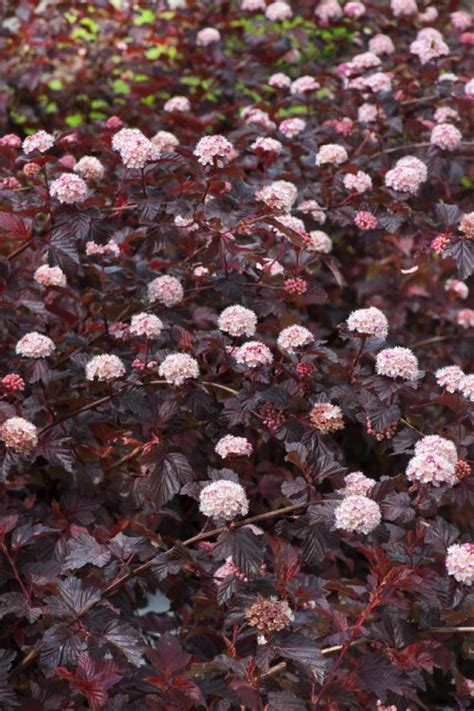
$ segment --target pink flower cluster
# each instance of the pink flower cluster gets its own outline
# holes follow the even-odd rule
[[[156,147],[160,151],[164,151],[173,152],[178,145],[179,147],[179,140],[173,133],[164,130],[160,130],[152,137],[151,141]]]
[[[387,319],[381,310],[375,307],[370,307],[363,309],[359,309],[352,312],[347,319],[347,326],[349,331],[356,332],[363,335],[374,336],[384,339],[388,336],[388,323]]]
[[[343,146],[336,144],[325,144],[320,147],[316,155],[316,165],[319,166],[326,164],[339,165],[348,160],[348,155],[346,150]]]
[[[382,517],[379,505],[371,499],[363,495],[349,495],[342,500],[335,509],[335,524],[336,528],[351,532],[367,534],[374,530],[381,523]]]
[[[95,243],[94,241],[88,241],[86,244],[86,256],[103,256],[118,257],[120,254],[120,248],[118,244],[111,238],[108,242],[103,245]]]
[[[16,354],[25,357],[36,359],[50,357],[54,352],[56,347],[53,341],[48,337],[35,331],[28,333],[17,342],[15,349]]]
[[[279,0],[274,2],[267,6],[265,13],[267,19],[272,22],[277,22],[285,20],[291,18],[293,14],[290,6],[285,2]]]
[[[43,286],[47,287],[51,286],[60,287],[65,287],[67,283],[66,276],[61,268],[58,266],[51,267],[47,265],[42,265],[35,270],[34,277],[35,281],[36,281]]]
[[[405,192],[416,195],[421,185],[427,180],[428,172],[426,165],[419,159],[413,156],[407,156],[398,160],[393,168],[386,173],[385,178],[385,184],[394,190],[401,192]]]
[[[239,484],[235,482],[222,479],[211,483],[205,486],[200,493],[200,500],[199,507],[201,512],[206,516],[215,520],[232,520],[239,516],[244,516],[248,513],[249,503],[244,488]]]
[[[269,348],[264,344],[258,341],[248,341],[238,348],[233,353],[234,357],[237,363],[248,368],[256,368],[262,366],[268,366],[272,364],[273,360],[273,356]]]
[[[253,448],[250,442],[244,437],[234,436],[229,434],[221,438],[217,443],[215,447],[215,452],[223,459],[233,456],[248,456],[252,454]]]
[[[158,277],[148,284],[147,290],[148,298],[151,303],[158,301],[167,307],[171,307],[176,305],[182,301],[184,297],[184,293],[183,288],[179,280],[172,276],[164,275],[165,276]]]
[[[443,150],[450,151],[454,151],[461,145],[462,139],[462,133],[454,125],[447,123],[439,123],[432,129],[430,137],[430,143],[435,146]]]
[[[213,135],[211,136],[205,136],[199,140],[194,150],[194,154],[202,165],[221,165],[226,161],[231,159],[234,153],[234,146],[223,135]]]
[[[25,138],[22,145],[24,153],[27,154],[37,151],[43,153],[49,150],[54,145],[55,141],[54,136],[42,130]]]
[[[105,173],[104,167],[100,160],[93,156],[83,156],[74,166],[74,171],[87,180],[93,180],[97,181],[102,179]]]
[[[300,118],[297,117],[285,119],[279,123],[278,129],[284,136],[291,139],[295,137],[304,131],[306,127],[306,122]]]
[[[417,379],[419,372],[418,360],[413,352],[407,348],[396,346],[396,347],[385,349],[378,353],[376,359],[376,372],[380,375],[392,378],[401,378],[407,380],[413,380]]]
[[[305,346],[313,342],[314,338],[313,334],[305,327],[297,325],[293,325],[282,330],[279,334],[277,341],[279,348],[292,354],[297,348]]]
[[[220,330],[234,337],[246,336],[250,337],[255,334],[257,325],[257,316],[253,311],[240,305],[233,305],[225,309],[220,315],[218,319],[218,326]]]
[[[165,378],[167,383],[178,386],[182,385],[186,380],[198,378],[200,373],[198,362],[191,356],[185,353],[172,353],[165,358],[159,367],[159,375]]]
[[[455,445],[449,440],[437,435],[429,435],[424,437],[415,444],[415,454],[411,459],[408,464],[406,472],[407,478],[411,481],[415,481],[425,484],[430,484],[436,487],[445,484],[452,486],[457,483],[456,467],[458,459]]]
[[[216,28],[210,27],[206,27],[197,33],[196,41],[196,45],[206,47],[212,44],[220,41],[221,37],[220,32]]]
[[[257,153],[268,154],[272,154],[277,156],[282,152],[283,147],[280,141],[267,137],[259,137],[252,143],[250,147],[253,151]]]
[[[86,376],[87,380],[92,381],[97,380],[101,382],[109,382],[115,379],[123,377],[125,374],[125,366],[118,356],[111,354],[100,354],[90,359],[86,365]]]
[[[359,471],[355,471],[345,476],[344,483],[345,485],[341,492],[345,497],[350,496],[366,496],[367,492],[372,488],[376,482]]]
[[[296,95],[313,92],[320,88],[320,84],[311,76],[305,75],[293,81],[291,84],[290,92],[292,95]]]
[[[297,189],[294,184],[287,181],[279,180],[281,181],[276,181],[258,191],[255,198],[263,202],[273,209],[278,210],[290,211],[297,197]]]
[[[116,133],[112,139],[112,148],[119,153],[123,163],[127,168],[134,169],[142,169],[150,160],[156,160],[159,156],[159,149],[138,129],[123,128]]]
[[[0,439],[5,445],[9,449],[21,454],[27,454],[33,450],[38,444],[38,436],[37,429],[34,424],[22,417],[15,416],[8,419],[0,426]]]
[[[132,317],[129,331],[132,336],[138,336],[136,337],[144,336],[148,339],[154,339],[158,337],[162,331],[164,326],[162,321],[155,315],[144,312],[133,315]]]
[[[474,544],[470,543],[454,544],[447,549],[446,562],[446,567],[449,575],[453,576],[457,582],[470,586],[474,583]]]
[[[165,112],[173,113],[174,112],[181,113],[185,113],[191,111],[191,105],[189,99],[185,96],[178,95],[170,98],[165,103],[163,108]]]
[[[52,197],[57,199],[60,203],[69,204],[73,204],[77,202],[81,202],[86,199],[88,192],[87,184],[85,182],[81,177],[71,173],[62,173],[59,177],[52,182],[50,186],[50,193]]]
[[[440,32],[433,28],[427,28],[420,30],[415,41],[410,44],[410,53],[417,55],[421,63],[423,64],[443,56],[449,55],[449,47],[444,41]]]
[[[348,190],[352,190],[360,194],[372,189],[372,180],[370,176],[366,173],[362,171],[358,171],[356,174],[348,173],[344,176],[343,181],[344,186]]]

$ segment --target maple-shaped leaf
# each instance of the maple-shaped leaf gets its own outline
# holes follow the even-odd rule
[[[122,653],[126,657],[129,662],[135,666],[140,666],[142,660],[142,656],[140,636],[137,630],[127,623],[117,620],[113,620],[102,630],[102,636],[111,646]]]
[[[43,456],[50,464],[61,466],[70,473],[74,472],[76,465],[76,461],[71,449],[70,439],[65,437],[59,430],[54,428],[41,438],[35,454],[39,456]]]
[[[262,546],[261,537],[257,536],[248,528],[240,528],[233,531],[224,533],[219,536],[214,547],[214,553],[217,558],[224,559],[231,556],[234,564],[238,569],[248,576],[257,574],[263,562],[264,552]]]
[[[442,517],[438,517],[433,521],[431,522],[425,537],[425,542],[433,548],[434,550],[445,553],[446,549],[455,542],[459,535],[459,530],[453,525],[446,521]]]
[[[445,251],[445,254],[453,258],[457,265],[459,276],[462,279],[467,279],[474,271],[474,245],[472,240],[464,239],[459,239],[450,244]]]
[[[31,238],[31,229],[32,223],[31,219],[21,217],[21,216],[12,213],[0,212],[0,229],[11,237],[25,240]]]
[[[163,454],[158,463],[154,466],[149,475],[149,481],[152,495],[157,507],[160,507],[172,499],[174,495],[178,493],[182,485],[192,480],[192,470],[187,459],[183,454],[174,452]]]
[[[79,569],[88,564],[101,568],[110,560],[111,555],[105,546],[101,544],[85,529],[75,525],[70,526],[70,537],[67,542],[68,552],[64,567],[66,569]]]
[[[154,667],[166,681],[171,679],[175,675],[184,671],[189,665],[191,658],[190,654],[184,652],[178,640],[170,634],[166,633],[159,638],[155,645],[155,649],[151,650],[147,650],[146,655]]]
[[[16,653],[10,650],[0,649],[0,707],[6,710],[14,708],[21,705],[16,693],[9,683],[9,676],[12,663],[16,656]]]
[[[81,579],[74,577],[69,577],[58,583],[58,591],[59,595],[46,598],[48,606],[48,611],[52,616],[60,618],[71,618],[75,619],[81,615],[94,604],[100,600],[100,593],[97,588],[90,587],[83,590]]]
[[[80,654],[88,647],[83,637],[76,628],[69,623],[61,623],[59,624],[54,624],[46,630],[43,636],[40,655],[40,662],[42,667],[48,670],[53,669],[59,665],[76,663]]]
[[[402,694],[406,684],[404,680],[404,676],[381,652],[367,652],[360,658],[357,673],[362,687],[374,692],[379,698],[384,698],[389,691]]]
[[[118,666],[113,662],[104,660],[98,661],[91,659],[87,654],[82,653],[79,657],[75,671],[73,672],[62,666],[56,668],[56,674],[69,682],[72,688],[86,697],[92,711],[98,711],[103,708],[109,701],[108,691],[121,677]]]
[[[320,650],[315,642],[302,634],[296,633],[281,632],[272,636],[271,643],[271,647],[278,653],[285,658],[294,661],[308,669],[319,681],[323,681],[326,665]]]

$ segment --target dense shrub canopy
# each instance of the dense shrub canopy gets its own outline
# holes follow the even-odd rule
[[[0,231],[1,236],[0,501],[0,707],[7,709],[211,709],[304,709],[471,709],[474,558],[472,449],[472,305],[468,281],[474,267],[472,18],[455,2],[336,2],[241,0],[143,2],[98,0],[88,3],[22,1],[4,4],[0,42]],[[153,604],[157,593],[166,601],[167,612]]]

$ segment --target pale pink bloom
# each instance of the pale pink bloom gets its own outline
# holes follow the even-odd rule
[[[51,267],[47,265],[42,265],[35,270],[34,277],[35,281],[36,281],[43,286],[48,287],[48,286],[65,287],[67,282],[66,276],[61,268],[57,266]]]
[[[461,382],[459,386],[459,391],[462,395],[464,397],[474,403],[474,374],[468,374],[463,377]]]
[[[182,285],[175,277],[164,275],[165,276],[158,277],[148,284],[147,290],[148,298],[152,304],[157,301],[168,307],[171,307],[176,305],[182,301],[184,297],[184,291]]]
[[[298,205],[297,210],[305,214],[309,214],[313,220],[320,224],[324,224],[326,220],[326,216],[324,210],[318,203],[316,200],[310,200],[312,199],[304,201]]]
[[[386,349],[379,352],[376,358],[376,372],[380,375],[392,378],[399,377],[408,380],[414,380],[418,377],[419,373],[418,361],[415,355],[410,349],[398,346]]]
[[[228,556],[225,561],[214,573],[213,577],[218,586],[224,579],[230,576],[233,576],[240,580],[244,582],[248,582],[248,578],[238,569],[233,562],[232,556]]]
[[[293,65],[298,64],[301,60],[301,54],[300,50],[295,47],[292,47],[283,55],[282,60],[287,63]]]
[[[204,28],[197,33],[196,42],[197,46],[203,46],[205,47],[209,45],[220,41],[221,37],[220,33],[216,28],[208,27]]]
[[[448,547],[446,558],[446,565],[448,574],[453,576],[457,582],[463,583],[470,586],[474,583],[474,544],[470,543],[454,544]]]
[[[272,277],[277,276],[284,274],[284,267],[277,260],[269,258],[263,258],[262,263],[258,263],[255,265],[258,270],[262,271]]]
[[[74,172],[78,173],[84,178],[88,180],[99,180],[103,178],[105,171],[104,167],[100,160],[93,156],[83,156],[74,166]]]
[[[377,34],[369,40],[369,50],[377,55],[391,54],[395,52],[395,47],[392,40],[388,35],[384,34]]]
[[[137,169],[142,169],[148,161],[157,159],[159,155],[159,151],[155,145],[138,129],[133,129],[123,128],[114,135],[112,139],[112,148],[118,152],[124,165],[128,168]]]
[[[5,189],[14,190],[12,189],[17,189],[21,187],[21,183],[14,176],[10,176],[0,180],[0,188]]]
[[[125,341],[129,339],[130,335],[130,329],[129,325],[124,322],[116,321],[110,325],[108,331],[110,336],[116,340]]]
[[[454,151],[461,145],[462,139],[462,134],[457,127],[448,123],[438,123],[432,130],[430,137],[430,143],[443,150],[450,151]]]
[[[348,173],[343,177],[343,183],[346,189],[350,191],[353,190],[360,194],[372,189],[373,186],[371,177],[366,173],[362,171],[358,171],[356,174]]]
[[[433,28],[425,28],[418,32],[416,40],[410,44],[410,53],[417,55],[421,63],[421,65],[439,57],[449,55],[449,47],[444,41],[442,36],[439,31]]]
[[[367,492],[376,484],[375,480],[367,477],[360,471],[356,471],[346,475],[344,480],[345,486],[340,492],[346,497],[355,495],[358,496],[366,496]]]
[[[179,112],[183,113],[191,111],[191,106],[190,102],[188,98],[184,96],[179,95],[173,97],[166,101],[163,108],[165,112]]]
[[[233,354],[237,363],[249,368],[255,368],[261,366],[268,366],[272,364],[273,360],[273,356],[269,348],[263,343],[256,341],[248,341],[234,351]]]
[[[378,226],[378,219],[374,214],[367,211],[359,211],[354,218],[354,222],[362,231],[366,231],[374,229]]]
[[[293,216],[288,214],[278,215],[277,220],[279,224],[298,233],[303,239],[307,239],[308,237],[303,221]],[[278,236],[288,238],[287,234],[281,230],[277,227],[272,225],[271,228]]]
[[[364,4],[356,0],[352,0],[346,4],[343,9],[345,15],[356,19],[364,15],[366,11],[366,8]]]
[[[408,16],[413,15],[418,12],[417,4],[415,0],[391,0],[390,4],[393,14],[397,17]]]
[[[159,375],[164,378],[170,384],[180,386],[188,379],[195,379],[199,377],[200,372],[198,362],[194,358],[187,354],[183,353],[172,353],[165,358],[159,367]]]
[[[422,12],[418,13],[418,20],[423,23],[431,23],[435,21],[438,17],[438,11],[434,6],[429,6]]]
[[[315,252],[324,254],[328,254],[332,251],[333,247],[332,242],[330,238],[327,233],[321,230],[312,230],[305,238],[305,246],[307,250]]]
[[[435,373],[436,380],[439,386],[445,388],[448,392],[453,393],[457,391],[465,374],[459,366],[447,366],[437,370]]]
[[[380,507],[376,502],[363,495],[350,495],[343,499],[338,505],[335,510],[335,522],[336,528],[351,532],[367,534],[374,530],[380,524],[382,519]]]
[[[284,136],[288,138],[292,138],[300,134],[306,127],[306,123],[303,119],[295,117],[286,119],[280,122],[278,129]]]
[[[240,9],[243,11],[256,12],[254,11],[265,10],[266,6],[265,0],[242,0],[241,7]]]
[[[257,324],[257,316],[253,311],[240,305],[234,305],[226,308],[220,315],[218,319],[218,326],[220,330],[234,337],[246,336],[249,337],[255,335]]]
[[[287,181],[280,180],[274,182],[269,185],[262,188],[256,194],[256,199],[262,201],[271,208],[277,210],[283,210],[289,213],[297,197],[297,189],[295,185]]]
[[[460,119],[459,113],[454,109],[448,106],[440,107],[435,111],[434,116],[434,120],[438,123],[443,123],[447,122],[451,120],[456,121]]]
[[[301,94],[312,92],[320,88],[320,84],[310,75],[305,75],[293,81],[291,85],[290,91],[292,95],[296,95]]]
[[[388,171],[385,176],[385,182],[386,186],[400,192],[406,192],[415,195],[418,191],[422,183],[426,182],[428,175],[428,171],[426,165],[420,160],[413,156],[407,156],[396,161],[395,167]]]
[[[253,453],[253,448],[250,442],[244,437],[234,436],[230,434],[220,438],[215,447],[215,451],[220,457],[224,459],[231,456],[249,456]]]
[[[93,381],[96,379],[101,382],[108,382],[124,376],[126,371],[123,363],[118,356],[110,354],[101,354],[91,358],[86,365],[86,380]]]
[[[200,501],[199,506],[200,510],[205,516],[218,520],[231,520],[239,516],[245,516],[248,512],[249,506],[249,502],[243,487],[238,483],[222,479],[211,483],[205,486],[200,493]]]
[[[197,279],[201,279],[208,275],[209,274],[209,270],[208,268],[203,266],[204,265],[197,265],[197,266],[193,268],[193,272],[192,273],[193,277]]]
[[[327,164],[339,165],[348,160],[348,155],[346,150],[343,146],[336,144],[325,144],[320,147],[316,155],[316,165],[319,166]]]
[[[458,229],[464,234],[466,238],[470,239],[474,239],[474,212],[472,212],[463,214],[459,223]]]
[[[25,138],[22,145],[24,153],[28,154],[36,150],[42,153],[46,152],[54,145],[55,141],[53,136],[45,131],[41,130]]]
[[[186,230],[192,232],[199,229],[199,225],[195,221],[193,216],[189,217],[186,217],[182,215],[176,215],[174,218],[174,224],[178,227]]]
[[[164,130],[159,130],[150,141],[161,151],[173,152],[178,145],[179,147],[179,141],[177,137],[172,133]]]
[[[277,72],[279,73],[272,74],[269,79],[268,82],[269,85],[280,89],[286,89],[290,87],[292,82],[290,78],[285,74],[281,72]]]
[[[134,336],[144,336],[149,339],[154,339],[159,336],[164,326],[162,321],[156,315],[143,312],[142,313],[136,314],[132,316],[130,327],[130,334]]]
[[[471,25],[472,21],[472,17],[468,12],[464,11],[457,11],[450,14],[450,20],[453,27],[458,30],[463,31],[467,30]]]
[[[37,429],[35,425],[24,418],[15,416],[8,419],[0,426],[0,439],[5,445],[9,449],[22,454],[26,454],[32,451],[38,445],[38,438]]]
[[[474,310],[470,309],[462,309],[457,313],[456,318],[457,324],[466,329],[474,327]]]
[[[184,9],[188,6],[186,0],[167,0],[168,7],[172,10],[180,9]]]
[[[50,184],[50,193],[52,197],[57,199],[60,203],[69,204],[82,201],[87,197],[88,191],[87,185],[83,179],[78,176],[71,173],[62,173],[59,177]]]
[[[474,79],[470,79],[465,85],[464,88],[464,92],[467,97],[471,99],[474,99]]]
[[[352,312],[347,319],[347,326],[349,331],[358,333],[363,335],[374,336],[384,339],[387,337],[389,328],[387,319],[381,310],[376,307],[368,307],[370,308],[359,309]]]
[[[382,92],[386,92],[391,91],[392,87],[391,75],[384,72],[376,72],[364,78],[363,77],[362,82],[364,87],[369,89],[375,93]]]
[[[452,441],[438,435],[428,435],[421,438],[414,446],[415,455],[426,455],[433,454],[442,457],[455,467],[457,463],[458,459],[456,447]]]
[[[259,153],[268,153],[276,155],[280,154],[283,148],[281,142],[275,139],[268,137],[259,137],[252,143],[250,147],[254,152]]]
[[[45,358],[51,356],[54,352],[56,348],[54,342],[48,337],[35,331],[32,331],[21,338],[17,343],[15,349],[16,354],[24,357],[33,358]]]
[[[294,325],[286,328],[281,331],[278,336],[277,343],[279,348],[292,354],[297,348],[308,345],[314,341],[314,335],[306,328],[298,325]]]
[[[252,124],[259,125],[267,130],[271,131],[275,129],[276,125],[270,118],[267,112],[257,108],[249,106],[242,111],[241,115],[247,125]]]
[[[352,60],[339,66],[338,68],[341,74],[345,76],[352,76],[356,74],[361,73],[369,69],[375,68],[381,66],[381,61],[377,55],[370,51],[368,51],[354,56]]]
[[[359,107],[358,112],[358,120],[364,123],[368,123],[376,121],[380,114],[378,107],[372,104],[365,103]]]
[[[13,148],[17,148],[21,146],[22,142],[19,136],[15,134],[9,133],[11,134],[7,134],[0,138],[0,145],[9,147]]]
[[[466,299],[469,294],[469,288],[466,283],[462,281],[457,279],[451,278],[446,281],[445,286],[445,290],[452,292],[458,297],[462,299]]]
[[[118,257],[120,254],[120,248],[118,244],[112,238],[108,242],[103,245],[95,243],[94,241],[88,241],[86,244],[86,256],[103,256]]]
[[[199,140],[194,150],[194,154],[202,165],[212,165],[216,163],[221,165],[232,157],[233,146],[223,135],[212,135],[210,136],[205,136]]]
[[[282,21],[286,19],[290,19],[293,15],[291,7],[285,2],[279,1],[272,3],[268,5],[265,11],[265,16],[269,21],[274,22]]]
[[[325,24],[327,24],[334,20],[340,19],[343,15],[343,12],[337,0],[322,0],[318,5],[315,10],[315,15]]]

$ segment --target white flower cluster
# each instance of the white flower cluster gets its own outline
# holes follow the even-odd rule
[[[207,485],[203,488],[200,494],[200,509],[203,514],[208,517],[217,520],[232,520],[238,516],[244,516],[248,513],[249,503],[244,489],[240,484],[226,480],[218,480]]]

